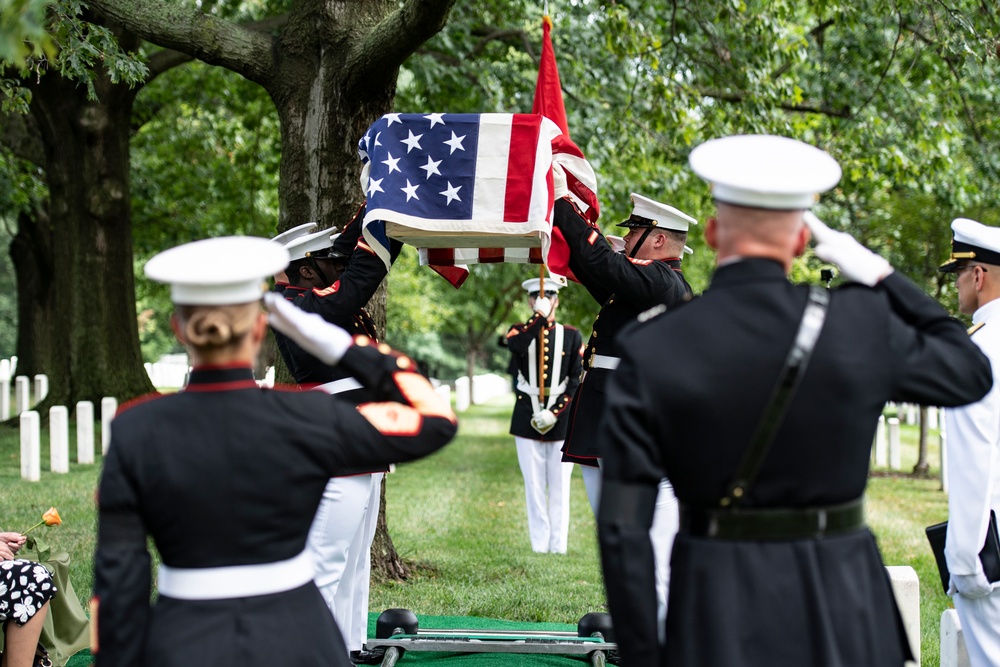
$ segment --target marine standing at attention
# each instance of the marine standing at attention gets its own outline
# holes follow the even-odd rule
[[[543,293],[540,278],[523,281],[533,313],[526,323],[512,325],[504,339],[511,354],[511,368],[515,376],[516,401],[511,418],[510,432],[515,438],[519,465],[524,480],[530,543],[534,552],[566,553],[568,540],[570,479],[573,465],[562,461],[562,446],[567,427],[570,401],[579,383],[581,368],[582,337],[577,329],[556,322],[559,283],[546,278]]]

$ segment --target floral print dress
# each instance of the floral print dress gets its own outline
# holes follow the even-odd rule
[[[23,625],[48,601],[55,596],[57,590],[47,569],[43,565],[27,560],[16,559],[0,561],[0,622],[5,622],[12,617],[18,625]]]

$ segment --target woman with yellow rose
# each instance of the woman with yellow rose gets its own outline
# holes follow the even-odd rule
[[[376,401],[355,406],[320,391],[260,389],[251,374],[267,332],[267,317],[260,309],[262,279],[285,268],[289,255],[283,247],[262,239],[228,238],[195,242],[162,253],[146,264],[146,276],[172,285],[174,331],[187,349],[193,366],[187,387],[177,393],[123,407],[114,421],[98,495],[99,519],[91,620],[98,642],[92,649],[98,667],[187,667],[199,665],[350,667],[348,653],[337,624],[313,581],[314,569],[305,540],[328,479],[349,468],[406,461],[430,454],[451,440],[457,428],[452,411],[406,357],[308,314],[271,293],[265,297],[271,325],[316,357],[346,370],[374,394]],[[160,555],[157,602],[150,606],[151,562],[146,544],[151,535]]]
[[[51,576],[44,566],[34,562],[16,558],[16,554],[25,543],[26,538],[23,534],[11,532],[0,532],[0,622],[4,629],[4,651],[0,660],[0,667],[52,667],[45,648],[38,643],[43,624],[49,610],[49,602],[57,592]]]

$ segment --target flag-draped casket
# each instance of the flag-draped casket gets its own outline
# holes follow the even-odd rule
[[[506,261],[542,263],[547,258],[552,230],[551,215],[554,197],[566,195],[566,182],[585,183],[587,192],[596,193],[596,178],[588,163],[554,122],[538,114],[387,114],[374,123],[358,143],[362,166],[361,180],[367,200],[364,234],[370,246],[388,263],[388,236],[421,248],[421,263],[435,265]]]

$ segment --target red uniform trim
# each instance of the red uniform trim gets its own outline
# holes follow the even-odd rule
[[[313,287],[313,293],[320,297],[325,297],[333,294],[339,291],[340,285],[340,280],[337,280],[334,284],[321,290]]]
[[[653,260],[643,259],[629,258],[629,261],[636,265],[642,266],[646,266],[651,264]]]
[[[141,404],[147,403],[164,396],[164,394],[157,392],[153,392],[132,399],[120,405],[116,411],[116,416],[121,414],[125,411]]]
[[[180,391],[187,393],[225,391],[253,388],[260,388],[256,381],[252,380],[240,380],[239,381],[212,383],[206,383],[190,384]]]

